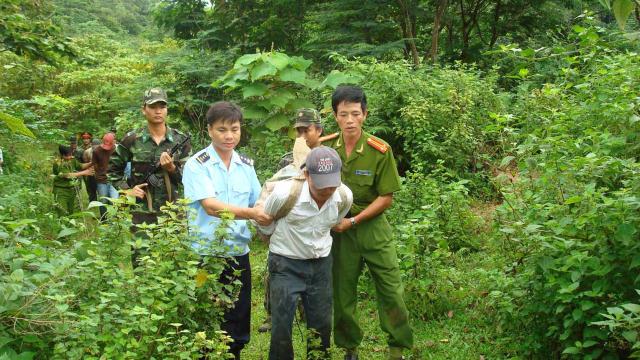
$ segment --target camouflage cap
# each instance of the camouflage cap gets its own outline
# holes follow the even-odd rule
[[[143,100],[143,104],[147,105],[151,105],[155,103],[160,102],[168,103],[168,99],[167,94],[163,89],[159,88],[152,88],[144,92]]]
[[[295,121],[294,128],[303,127],[307,127],[312,124],[316,124],[321,125],[322,121],[320,114],[317,110],[313,109],[305,108],[297,110],[294,119]]]

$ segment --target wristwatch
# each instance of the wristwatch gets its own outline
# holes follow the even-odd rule
[[[349,220],[351,224],[352,227],[355,227],[356,226],[356,222],[355,217],[351,217]]]

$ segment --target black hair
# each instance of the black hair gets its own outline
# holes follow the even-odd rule
[[[243,118],[242,112],[240,107],[232,102],[225,101],[221,101],[215,103],[211,105],[206,115],[206,119],[208,126],[212,126],[216,121],[228,121],[232,123],[238,122],[238,123],[242,124]]]
[[[334,90],[332,97],[332,107],[334,112],[337,113],[338,105],[344,102],[351,103],[360,103],[363,112],[367,111],[367,100],[366,96],[364,92],[361,87],[350,85],[340,85]]]
[[[63,157],[68,156],[72,154],[71,149],[70,147],[60,144],[58,148],[60,156]]]

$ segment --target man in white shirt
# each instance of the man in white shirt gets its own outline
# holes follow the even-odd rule
[[[351,206],[353,197],[351,192],[341,181],[340,173],[342,165],[340,158],[336,151],[326,146],[321,146],[312,150],[307,156],[304,171],[304,182],[299,186],[295,186],[294,182],[303,180],[295,178],[278,183],[264,203],[264,212],[274,217],[289,201],[296,200],[288,213],[268,226],[258,228],[263,234],[271,234],[268,265],[271,284],[270,289],[272,319],[271,340],[269,360],[293,359],[292,334],[292,324],[295,313],[297,298],[301,297],[308,328],[311,332],[308,341],[307,350],[322,354],[322,357],[329,357],[327,350],[330,344],[332,304],[331,251],[332,240],[330,230],[343,219]],[[300,188],[296,199],[292,189]]]

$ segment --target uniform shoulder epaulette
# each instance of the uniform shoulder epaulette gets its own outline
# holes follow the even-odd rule
[[[339,132],[335,132],[337,133],[330,134],[325,136],[323,136],[322,140],[323,142],[333,140],[339,137]]]
[[[242,162],[247,165],[252,166],[254,165],[254,161],[250,158],[245,155],[241,154],[239,154],[239,156]]]
[[[204,164],[205,163],[209,160],[210,160],[210,155],[205,151],[204,151],[196,157],[196,159],[200,164]]]
[[[382,154],[386,153],[389,147],[387,144],[382,141],[378,139],[373,137],[369,137],[367,140],[367,144],[377,150]]]

